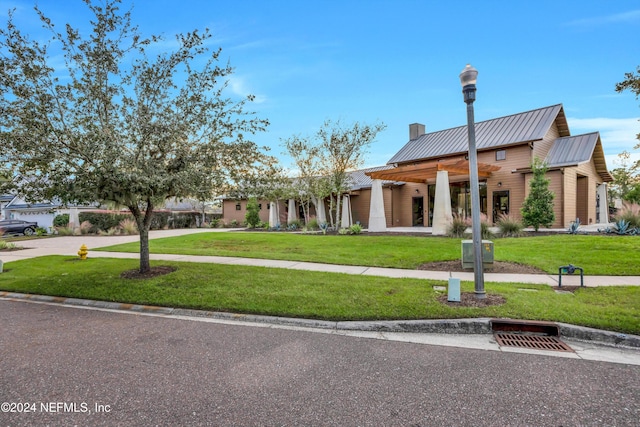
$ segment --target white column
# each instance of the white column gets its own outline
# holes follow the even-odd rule
[[[318,223],[318,225],[320,225],[327,222],[326,219],[326,214],[325,210],[324,199],[320,199],[314,198],[313,201],[314,204],[316,209],[316,219]]]
[[[296,207],[295,199],[289,199],[288,204],[288,208],[287,223],[289,224],[297,220],[298,219]]]
[[[351,207],[350,202],[350,198],[348,195],[344,195],[343,198],[342,208],[341,221],[341,228],[349,228],[352,224]]]
[[[386,231],[386,219],[384,209],[384,204],[382,184],[382,180],[378,179],[374,179],[372,183],[370,203],[370,211],[368,223],[368,231],[373,232],[382,232]]]
[[[599,217],[600,223],[605,224],[609,224],[608,200],[607,183],[604,182],[597,187],[597,193],[599,197]]]
[[[448,171],[437,171],[435,197],[433,211],[432,235],[445,235],[448,227],[452,219],[450,190],[449,186]]]
[[[79,208],[75,207],[70,208],[69,224],[68,227],[74,231],[74,234],[77,230],[79,233],[80,226],[78,209]]]
[[[274,202],[270,202],[269,223],[269,227],[271,228],[275,228],[278,224],[279,223],[278,214],[277,204]]]

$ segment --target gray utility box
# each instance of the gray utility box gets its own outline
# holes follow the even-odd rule
[[[473,240],[462,240],[462,268],[474,268]],[[494,245],[492,241],[486,240],[482,240],[482,254],[483,264],[493,264],[494,260]]]

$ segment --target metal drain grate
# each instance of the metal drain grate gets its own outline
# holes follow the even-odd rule
[[[495,333],[494,336],[497,342],[500,346],[504,346],[543,350],[574,352],[571,348],[561,341],[555,336],[531,335],[512,333],[502,333]]]

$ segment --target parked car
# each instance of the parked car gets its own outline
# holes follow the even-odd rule
[[[38,226],[37,222],[31,222],[20,220],[0,220],[0,234],[23,234],[26,236],[34,235]]]

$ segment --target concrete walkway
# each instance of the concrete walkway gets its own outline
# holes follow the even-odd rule
[[[151,254],[150,259],[155,260],[210,263],[266,267],[328,272],[396,278],[411,278],[447,281],[451,277],[458,278],[464,281],[474,281],[473,272],[465,272],[455,271],[449,272],[341,265],[304,262],[233,257],[156,254]],[[139,240],[139,236],[102,236],[87,235],[83,236],[67,236],[45,239],[24,240],[18,243],[26,249],[0,253],[0,260],[6,262],[48,255],[62,255],[75,256],[81,245],[85,244],[89,250],[89,257],[103,257],[137,259],[140,255],[136,253],[102,252],[91,249],[117,244],[135,242]],[[558,275],[538,274],[509,274],[485,273],[485,282],[498,282],[544,284],[558,287]],[[603,286],[640,286],[640,276],[584,276],[584,285],[588,287]],[[156,230],[150,232],[150,239],[178,236],[197,233],[237,231],[239,229],[180,229],[176,230]],[[580,286],[580,276],[577,274],[572,276],[563,275],[562,286]]]

